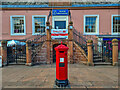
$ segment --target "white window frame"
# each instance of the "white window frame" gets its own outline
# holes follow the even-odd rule
[[[11,29],[11,35],[18,35],[16,36],[22,35],[26,35],[26,25],[25,21],[26,23],[25,19],[25,15],[13,15],[11,16],[10,17]],[[14,30],[13,25],[13,18],[15,17],[23,17],[24,21],[24,33],[14,33],[14,31],[13,28]]]
[[[52,27],[54,30],[55,26],[54,28],[55,21],[66,21],[66,29],[68,29],[68,16],[53,16],[52,19]]]
[[[46,27],[45,29],[45,33],[39,34],[41,33],[35,33],[35,27],[34,18],[37,17],[45,17],[45,27],[46,25],[47,19],[47,15],[32,15],[32,35],[39,35],[37,34],[41,35],[46,34]]]
[[[84,35],[99,35],[99,15],[84,15]],[[85,29],[86,17],[97,17],[96,20],[96,32],[95,33],[91,32],[93,33],[89,32],[85,32]]]
[[[120,16],[120,15],[112,15],[111,18],[111,29],[112,35],[120,35],[120,33],[114,33],[113,30],[113,17],[116,16]]]

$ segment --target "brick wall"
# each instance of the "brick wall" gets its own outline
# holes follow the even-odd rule
[[[73,45],[73,59],[75,63],[85,63],[87,61],[87,57],[84,52],[85,51],[74,42]],[[47,63],[47,46],[46,42],[44,42],[41,48],[38,50],[37,55],[35,59],[35,63],[38,63],[43,64]],[[53,61],[53,54],[52,56],[53,52],[51,49],[51,56],[50,57],[52,63]],[[51,46],[52,48],[52,45]]]
[[[38,50],[37,55],[35,59],[36,64],[37,63],[41,63],[43,64],[47,63],[47,46],[46,42],[44,42],[41,48]]]
[[[75,63],[86,63],[87,59],[87,57],[83,49],[74,42],[73,45],[73,59]]]

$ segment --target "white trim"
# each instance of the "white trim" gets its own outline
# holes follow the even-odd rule
[[[68,29],[68,16],[52,16],[52,28],[54,29],[55,28],[54,25],[54,21],[66,21],[66,29]]]
[[[19,36],[20,35],[26,35],[26,26],[25,15],[13,15],[11,16],[10,17],[11,30],[11,34],[12,36],[15,35]],[[14,33],[13,32],[13,19],[12,18],[14,17],[23,17],[24,19],[24,33],[18,33],[20,34]]]
[[[84,35],[99,35],[99,15],[84,15]],[[96,23],[96,32],[94,33],[89,33],[87,32],[86,34],[85,29],[86,17],[97,17],[96,20],[97,18]]]
[[[37,35],[41,33],[35,33],[35,28],[34,17],[45,17],[45,27],[46,25],[47,19],[47,15],[32,15],[32,35]],[[45,34],[46,34],[46,27],[45,29],[45,33],[43,33],[40,35]]]
[[[120,35],[120,33],[113,33],[113,17],[116,16],[120,16],[120,15],[112,15],[111,18],[111,34],[114,35]]]

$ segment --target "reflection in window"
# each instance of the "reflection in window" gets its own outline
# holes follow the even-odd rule
[[[24,33],[24,18],[22,17],[12,17],[13,27],[13,33],[15,34],[19,33],[17,34],[21,33]]]
[[[95,33],[96,31],[96,21],[97,17],[86,17],[85,20],[85,32],[91,33]]]
[[[120,33],[120,16],[114,16],[113,19],[113,33]]]
[[[45,17],[34,17],[35,29],[35,33],[45,33]]]
[[[55,29],[66,29],[66,21],[55,21]]]

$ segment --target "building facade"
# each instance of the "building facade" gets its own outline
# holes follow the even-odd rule
[[[87,38],[89,38],[85,40],[92,39],[93,41],[97,40],[97,44],[100,45],[103,43],[105,44],[106,43],[111,46],[112,42],[112,39],[116,39],[115,38],[119,40],[118,44],[119,54],[119,59],[120,57],[120,13],[119,15],[120,5],[118,4],[104,4],[80,5],[72,5],[68,4],[68,6],[59,6],[52,5],[54,6],[44,5],[1,5],[0,7],[3,9],[0,11],[1,13],[2,22],[0,25],[2,31],[0,39],[1,41],[5,40],[9,41],[14,40],[23,40],[28,38],[28,37],[40,35],[45,35],[47,31],[46,28],[46,22],[49,21],[51,26],[53,30],[63,29],[64,30],[68,30],[69,22],[71,21],[73,22],[73,26],[76,31],[80,33],[83,37]],[[51,38],[54,39],[68,39],[68,34],[64,33],[61,34],[61,36],[56,36],[58,35],[54,33],[55,34],[51,34]],[[110,48],[107,50],[111,50],[111,47],[107,47]],[[105,45],[102,47],[105,48]],[[50,32],[53,33],[52,31]]]

